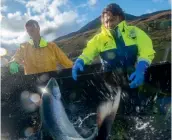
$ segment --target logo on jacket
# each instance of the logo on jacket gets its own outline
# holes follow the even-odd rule
[[[130,29],[129,36],[130,38],[135,39],[136,37],[136,33],[134,29],[132,29],[131,31]]]
[[[111,60],[115,58],[115,52],[107,52],[107,54],[106,55],[109,60]]]

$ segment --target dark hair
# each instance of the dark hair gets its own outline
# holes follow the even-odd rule
[[[29,20],[28,20],[25,25],[25,27],[30,26],[34,26],[32,25],[37,26],[35,28],[39,27],[39,25],[37,21],[35,20],[31,20],[33,19]]]
[[[122,19],[120,20],[125,20],[125,16],[123,11],[120,6],[114,3],[107,5],[106,9],[105,7],[102,13],[102,17],[105,13],[110,12],[111,12],[113,16],[118,16]]]

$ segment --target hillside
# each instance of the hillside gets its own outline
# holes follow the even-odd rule
[[[164,60],[165,60],[164,54],[166,51],[166,48],[169,48],[171,43],[171,12],[170,10],[166,10],[168,11],[156,12],[156,14],[151,14],[146,16],[146,15],[138,17],[134,20],[127,21],[129,25],[134,25],[140,28],[146,32],[148,33],[148,34],[151,38],[153,42],[154,47],[157,53],[156,52],[156,56],[154,62],[158,62]],[[74,34],[73,36],[62,39],[60,41],[56,40],[55,41],[69,56],[70,57],[74,59],[75,58],[79,55],[85,46],[88,40],[92,38],[94,35],[100,31],[100,28],[96,28],[92,29],[91,27],[91,30],[88,30],[85,32]],[[94,23],[94,21],[98,21],[97,20],[96,18],[95,20],[91,22],[82,28],[81,27],[82,30],[85,29],[90,25]],[[169,62],[171,60],[170,55],[170,53],[169,53],[168,58]],[[168,53],[169,51],[169,50],[167,51]]]
[[[73,32],[64,36],[62,36],[56,39],[55,41],[57,41],[67,38],[71,37],[77,34],[87,32],[89,30],[95,29],[100,27],[101,23],[100,16],[99,17],[93,20],[84,26],[79,30],[75,32]],[[125,14],[126,20],[129,21],[133,20],[138,18],[139,17],[128,14]]]
[[[66,35],[60,37],[55,40],[56,41],[62,40],[63,39],[68,38],[80,33],[87,32],[89,30],[95,29],[100,27],[101,23],[100,19],[100,15],[99,17],[91,21],[84,26],[79,30],[75,32],[70,33]],[[171,10],[164,10],[162,11],[157,11],[152,13],[144,14],[140,16],[136,16],[129,14],[126,13],[125,16],[126,20],[129,21],[135,20],[138,19],[143,19],[151,16],[156,15],[160,13],[169,11]]]

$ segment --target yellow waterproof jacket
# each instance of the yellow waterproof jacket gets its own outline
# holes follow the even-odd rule
[[[53,71],[57,70],[57,64],[60,64],[66,68],[71,68],[73,65],[73,63],[63,52],[56,44],[52,42],[48,42],[42,38],[41,39],[39,46],[40,46],[39,48],[35,48],[33,44],[33,41],[31,40],[28,42],[27,42],[20,44],[20,48],[19,48],[14,56],[13,55],[12,61],[14,61],[20,64],[22,64],[24,65],[24,69],[25,75],[32,74],[40,73],[44,72]]]
[[[135,26],[127,26],[126,21],[122,21],[114,30],[116,30],[115,34],[113,34],[107,29],[102,25],[101,30],[101,32],[97,34],[88,42],[86,47],[83,51],[81,55],[78,57],[84,60],[84,64],[90,64],[96,56],[100,55],[103,60],[112,65],[116,65],[120,63],[122,64],[120,65],[126,64],[126,66],[129,65],[134,65],[137,61],[144,60],[148,62],[149,64],[153,61],[155,51],[154,51],[151,39],[148,36],[145,32]]]

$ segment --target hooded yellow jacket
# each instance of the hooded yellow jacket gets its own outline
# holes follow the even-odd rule
[[[32,74],[40,73],[44,72],[53,71],[57,70],[57,64],[60,64],[66,68],[71,68],[73,65],[73,63],[63,52],[56,44],[52,42],[48,42],[42,38],[41,38],[39,46],[39,48],[35,48],[33,44],[33,41],[31,40],[28,42],[27,42],[20,44],[20,48],[19,48],[14,56],[13,55],[12,61],[14,61],[20,64],[22,64],[24,65],[24,69],[25,75]]]
[[[78,57],[81,58],[84,62],[84,64],[89,64],[93,61],[96,56],[100,55],[102,59],[112,66],[122,65],[125,66],[134,66],[136,62],[143,60],[148,62],[149,64],[153,61],[155,51],[154,51],[151,39],[149,37],[145,32],[135,26],[127,26],[126,21],[122,21],[114,30],[116,30],[115,34],[113,34],[102,25],[101,30],[101,32],[97,34],[88,42],[86,47],[83,51],[81,55]]]

